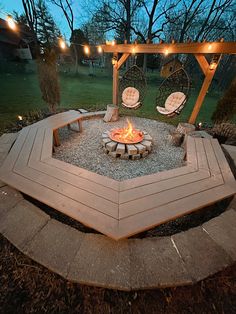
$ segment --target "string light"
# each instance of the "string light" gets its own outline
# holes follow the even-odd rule
[[[112,65],[116,65],[117,63],[117,57],[115,55],[112,59]]]
[[[132,54],[135,54],[135,47],[133,47],[132,50]]]
[[[98,53],[100,53],[100,55],[103,51],[101,46],[98,46],[97,49]]]
[[[66,49],[66,45],[65,41],[61,38],[59,40],[59,45],[61,49],[65,50]]]
[[[166,57],[169,53],[169,50],[167,49],[165,49],[164,54]]]
[[[89,46],[84,46],[84,53],[87,55],[89,55],[90,51]]]
[[[211,50],[212,48],[212,44],[209,44],[208,46],[208,50]]]
[[[19,121],[22,121],[23,119],[24,118],[20,115],[17,116],[17,117]]]
[[[113,47],[116,43],[115,40],[112,40],[111,44]]]
[[[7,15],[7,18],[6,18],[9,28],[13,30],[16,30],[17,26],[16,28],[16,23],[15,22],[11,15]]]
[[[216,69],[217,65],[217,62],[213,61],[212,63],[211,61],[209,68],[211,69],[209,70],[213,70]]]

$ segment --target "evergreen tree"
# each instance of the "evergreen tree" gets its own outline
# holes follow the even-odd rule
[[[37,19],[37,36],[40,43],[41,47],[46,48],[51,48],[56,47],[58,43],[58,39],[61,35],[59,30],[52,16],[49,12],[45,2],[44,0],[39,0],[37,3],[36,9]]]

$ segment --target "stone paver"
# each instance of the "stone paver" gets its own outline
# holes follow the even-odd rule
[[[0,221],[0,230],[2,234],[18,248],[23,249],[25,243],[32,239],[35,234],[47,223],[50,217],[37,207],[25,200],[22,200],[13,208],[9,211],[7,213]]]
[[[129,255],[128,240],[119,241],[117,242],[101,235],[90,234],[86,234],[79,250],[72,265],[70,266],[70,270],[67,278],[70,280],[77,281],[84,284],[87,284],[115,289],[130,290],[129,273],[130,275],[130,262]]]
[[[236,146],[223,144],[222,146],[224,147],[234,161],[235,165],[236,163]]]
[[[203,228],[218,245],[220,245],[236,262],[236,212],[232,209],[225,212],[219,216],[207,222],[207,223],[203,224]]]
[[[51,270],[56,272],[64,277],[66,277],[68,270],[69,265],[74,258],[76,254],[79,249],[81,242],[85,234],[72,228],[53,219],[51,219],[36,235],[31,242],[26,245],[24,249],[24,253],[30,257],[43,265]],[[86,267],[90,267],[88,263],[86,263]]]
[[[172,236],[176,246],[189,272],[194,280],[198,281],[203,279],[219,271],[232,264],[232,260],[228,254],[218,245],[217,245],[201,227],[197,227],[189,230],[185,232],[182,232]]]
[[[4,186],[0,188],[0,217],[2,220],[2,216],[6,214],[6,212],[7,212],[16,205],[19,201],[23,199],[22,194],[16,190],[8,186]]]
[[[143,289],[161,287],[174,286],[192,283],[192,279],[186,270],[184,264],[173,245],[170,237],[162,237],[164,238],[147,239],[137,239],[129,240],[131,267],[131,287],[134,289]]]

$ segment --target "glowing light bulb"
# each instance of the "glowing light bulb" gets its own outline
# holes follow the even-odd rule
[[[90,50],[88,46],[84,46],[84,52],[87,56],[88,54],[89,56]]]
[[[64,50],[65,48],[66,50],[66,44],[64,40],[63,39],[59,39],[59,44],[60,48]]]
[[[133,46],[132,50],[132,54],[135,54],[135,48]]]
[[[211,50],[212,48],[212,44],[209,44],[208,46],[208,50]]]
[[[11,15],[8,15],[7,18],[7,22],[10,29],[15,30],[16,30],[16,24],[14,20]]]
[[[115,44],[115,40],[112,40],[111,45],[114,46]]]
[[[19,121],[22,121],[23,119],[23,117],[19,115],[17,116],[19,117],[17,117]]]
[[[166,57],[169,53],[169,50],[167,49],[165,49],[164,54]]]
[[[101,46],[97,46],[99,47],[97,49],[98,53],[102,53],[103,51]]]

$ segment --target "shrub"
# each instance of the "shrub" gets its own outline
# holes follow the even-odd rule
[[[233,118],[236,113],[236,78],[235,78],[223,96],[219,101],[216,108],[215,112],[213,114],[212,119],[215,123],[219,124],[219,123],[233,120]]]

